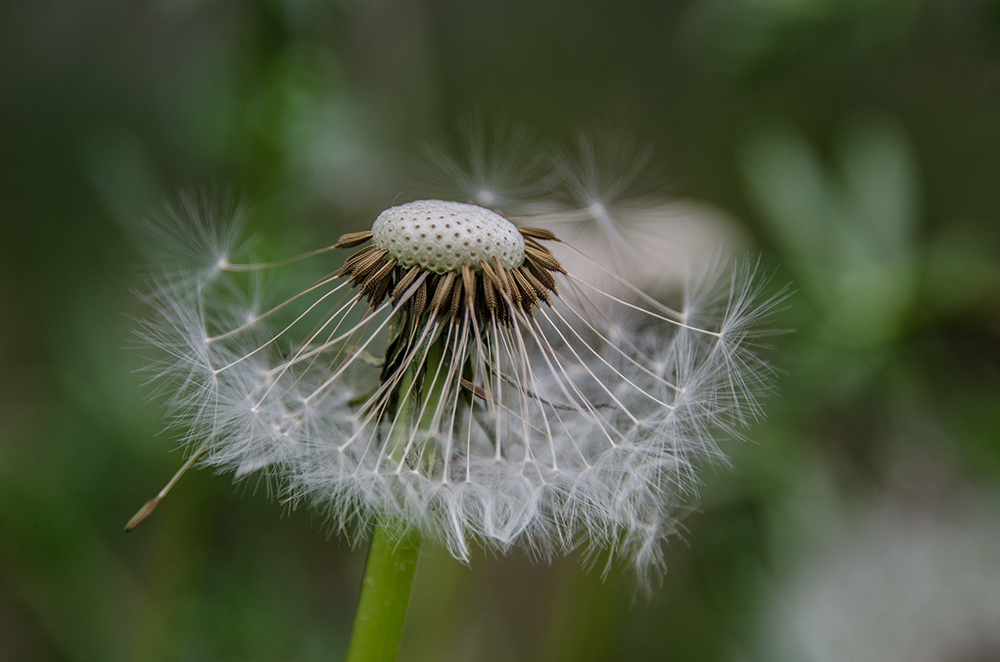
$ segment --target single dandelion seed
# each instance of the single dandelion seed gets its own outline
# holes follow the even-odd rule
[[[440,145],[429,146],[425,151],[425,160],[418,165],[422,190],[435,192],[442,197],[458,199],[490,209],[502,209],[506,215],[526,213],[535,201],[548,196],[559,179],[559,174],[553,168],[549,157],[550,145],[522,127],[502,122],[491,128],[479,118],[463,123],[458,132],[460,139],[456,149],[448,149]]]
[[[352,250],[342,267],[276,304],[261,306],[260,283],[247,274],[284,268],[293,261],[253,265],[230,256],[211,255],[216,270],[193,270],[159,280],[150,298],[157,314],[143,326],[143,337],[165,353],[156,371],[168,380],[172,413],[185,427],[193,458],[243,477],[255,473],[276,479],[285,500],[319,506],[341,532],[377,530],[372,554],[399,563],[396,552],[414,557],[421,538],[442,544],[459,560],[468,561],[474,544],[504,551],[517,544],[547,559],[580,547],[630,561],[642,578],[662,568],[661,540],[676,529],[678,514],[694,492],[698,462],[720,458],[716,434],[732,434],[758,411],[755,396],[766,385],[767,367],[751,351],[761,312],[750,271],[737,274],[722,301],[694,289],[676,310],[623,283],[627,297],[611,295],[566,271],[549,248],[560,241],[551,230],[515,225],[495,211],[465,203],[423,199],[384,210],[368,231],[345,234],[331,249]],[[226,231],[202,214],[191,237],[212,238]],[[169,486],[135,517],[147,516]],[[205,245],[238,245],[231,239]]]

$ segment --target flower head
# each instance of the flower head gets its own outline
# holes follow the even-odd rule
[[[162,278],[151,297],[157,313],[144,327],[144,337],[166,352],[158,370],[170,380],[171,408],[186,428],[194,457],[241,477],[256,472],[275,477],[288,501],[315,503],[342,531],[379,519],[391,519],[447,546],[455,557],[467,560],[474,541],[502,551],[518,543],[546,557],[582,546],[621,553],[643,571],[661,566],[660,541],[675,529],[678,509],[690,499],[698,461],[721,457],[714,438],[756,413],[755,397],[767,369],[749,350],[758,313],[748,275],[736,278],[721,301],[694,289],[679,308],[669,308],[632,287],[627,298],[608,294],[563,268],[549,248],[560,241],[552,231],[514,224],[494,210],[456,202],[421,200],[386,209],[369,230],[345,235],[329,249],[352,249],[342,268],[275,304],[264,304],[260,281],[246,275],[284,269],[287,263],[242,264],[232,255],[211,255],[208,268]],[[219,237],[217,219],[199,217],[192,238]],[[211,239],[203,249],[237,243]]]

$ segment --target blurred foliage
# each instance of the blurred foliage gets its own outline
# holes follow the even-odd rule
[[[791,281],[795,292],[775,326],[795,331],[775,337],[769,355],[781,378],[750,444],[729,444],[734,466],[707,471],[701,502],[668,550],[669,573],[652,601],[635,600],[626,572],[581,571],[579,557],[540,566],[518,554],[458,565],[441,550],[430,550],[420,565],[401,660],[694,660],[766,659],[775,635],[760,619],[799,575],[792,571],[844,513],[862,512],[889,494],[915,512],[968,503],[967,493],[984,495],[975,515],[995,524],[1000,451],[1000,4],[989,0],[878,0],[497,1],[421,0],[151,0],[144,2],[43,0],[0,7],[0,660],[334,660],[346,647],[365,552],[327,533],[309,512],[288,513],[267,498],[267,485],[232,488],[227,479],[193,471],[145,525],[126,538],[121,527],[181,464],[151,402],[131,333],[144,261],[141,221],[185,189],[204,186],[249,200],[263,253],[286,256],[365,225],[414,181],[416,153],[448,141],[470,116],[512,121],[561,140],[584,128],[633,134],[654,145],[671,192],[713,204],[742,219],[778,286]],[[961,649],[997,660],[1000,614],[984,613],[982,638]]]

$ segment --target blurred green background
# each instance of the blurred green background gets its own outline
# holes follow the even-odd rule
[[[907,660],[983,662],[1000,658],[1000,3],[986,0],[505,0],[261,0],[37,1],[0,6],[0,660],[331,660],[345,652],[365,552],[334,536],[308,511],[289,512],[268,497],[267,485],[231,485],[229,477],[191,471],[150,520],[126,537],[122,525],[181,465],[174,434],[165,433],[132,336],[144,263],[139,221],[190,187],[246,198],[267,251],[285,255],[327,244],[344,231],[361,228],[410,188],[423,147],[449,143],[470,116],[524,125],[548,139],[571,142],[579,129],[628,135],[651,145],[667,192],[711,205],[738,219],[776,286],[791,282],[794,293],[772,324],[796,332],[775,338],[767,355],[779,372],[777,388],[764,402],[769,417],[749,433],[754,442],[727,445],[734,467],[707,469],[700,504],[667,548],[668,572],[651,600],[636,599],[628,571],[584,572],[581,557],[537,565],[520,552],[459,565],[440,549],[424,549],[400,660]]]

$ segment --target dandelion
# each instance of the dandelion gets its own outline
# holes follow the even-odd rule
[[[495,210],[459,202],[420,200],[384,210],[369,230],[346,234],[332,246],[304,257],[340,248],[352,251],[341,268],[273,305],[265,304],[265,280],[253,275],[287,268],[290,261],[253,265],[225,252],[239,243],[209,214],[187,210],[206,255],[203,266],[160,278],[150,298],[157,314],[143,326],[143,335],[167,357],[156,366],[171,395],[171,411],[186,430],[191,459],[244,477],[253,474],[275,479],[285,500],[318,506],[340,532],[375,531],[352,648],[354,656],[372,655],[370,646],[388,646],[391,658],[399,635],[383,623],[403,618],[419,539],[435,541],[465,562],[477,544],[503,552],[517,544],[546,559],[580,548],[629,561],[644,578],[662,567],[661,541],[676,528],[679,509],[691,499],[700,462],[722,458],[715,436],[732,435],[758,411],[755,396],[765,383],[766,367],[751,351],[761,308],[750,272],[737,273],[721,300],[704,288],[690,290],[679,307],[668,307],[621,281],[627,296],[611,295],[563,268],[550,249],[560,241],[553,231],[513,223]],[[393,601],[403,609],[394,616],[372,616],[366,611]]]

